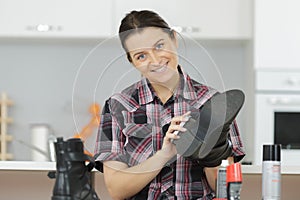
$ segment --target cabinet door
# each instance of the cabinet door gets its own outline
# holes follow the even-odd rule
[[[115,0],[115,4],[114,15],[116,19],[114,25],[114,31],[117,32],[120,21],[125,15],[125,14],[134,9],[140,10],[141,9],[149,9],[157,12],[168,22],[170,26],[174,28],[178,31],[196,38],[211,39],[247,39],[251,37],[251,16],[252,6],[250,0],[228,0],[224,1],[216,0],[189,0],[185,1],[181,0],[145,0],[141,1],[137,0]]]
[[[254,34],[255,42],[254,50],[255,60],[255,68],[300,68],[300,28],[299,24],[300,14],[300,1],[294,0],[257,0],[255,3],[255,30]]]
[[[28,0],[24,1],[14,0],[0,0],[0,36],[9,37],[96,37],[96,38],[110,35],[111,31],[111,13],[112,5],[110,0],[87,0],[83,1],[79,0]]]

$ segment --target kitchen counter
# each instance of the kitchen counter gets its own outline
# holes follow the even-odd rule
[[[0,195],[1,199],[8,199],[12,200],[27,199],[33,200],[50,199],[55,181],[55,179],[49,179],[47,176],[48,171],[52,171],[56,170],[56,162],[44,162],[22,161],[0,161]],[[243,185],[241,193],[241,199],[246,200],[261,199],[261,166],[246,165],[242,165],[243,181]],[[282,166],[282,200],[293,199],[298,199],[298,191],[294,185],[300,184],[300,166]],[[101,200],[111,200],[109,196],[103,181],[103,174],[95,170],[93,171],[93,184],[98,195]],[[18,192],[15,191],[17,187]]]
[[[26,161],[0,161],[0,170],[19,171],[47,171],[56,170],[56,162],[46,162]],[[261,166],[255,165],[242,165],[242,173],[245,174],[261,174],[262,168],[261,170]],[[300,174],[300,166],[281,166],[281,174],[285,175],[292,174]]]
[[[242,165],[242,173],[245,174],[261,174],[262,172],[262,166],[260,165]],[[300,176],[300,166],[281,166],[281,173],[282,175],[295,174],[299,174]]]
[[[56,162],[45,162],[27,161],[0,161],[0,170],[4,170],[19,171],[47,171],[56,170]]]
[[[25,161],[0,161],[0,199],[4,199],[17,200],[22,199],[27,200],[39,200],[50,199],[52,195],[52,191],[55,183],[55,179],[50,179],[47,175],[49,171],[56,171],[56,162],[47,162]],[[110,200],[108,193],[104,184],[103,174],[95,170],[92,174],[92,182],[96,191],[98,195],[101,200]]]

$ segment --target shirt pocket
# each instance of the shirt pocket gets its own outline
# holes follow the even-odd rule
[[[133,166],[142,162],[151,156],[153,153],[152,139],[153,125],[149,124],[126,123],[123,132],[126,138],[125,145],[125,149],[129,157],[129,166]]]

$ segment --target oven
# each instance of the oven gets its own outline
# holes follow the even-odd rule
[[[262,163],[262,150],[263,144],[282,144],[281,159],[282,165],[300,165],[300,71],[260,70],[256,72],[255,110],[255,117],[254,158],[254,164],[259,165]]]

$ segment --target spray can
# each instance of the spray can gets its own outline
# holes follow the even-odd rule
[[[228,166],[227,167],[227,174],[226,178],[227,186],[227,199],[230,200],[240,200],[240,193],[242,185],[242,179],[241,164],[239,163],[235,163]]]
[[[280,200],[281,194],[281,146],[282,145],[278,144],[270,145],[263,145],[263,153],[262,174],[262,199],[265,200]]]
[[[219,168],[218,169],[216,189],[216,197],[219,198],[227,198],[226,179],[226,168],[228,165],[228,160],[222,160],[222,162]]]

